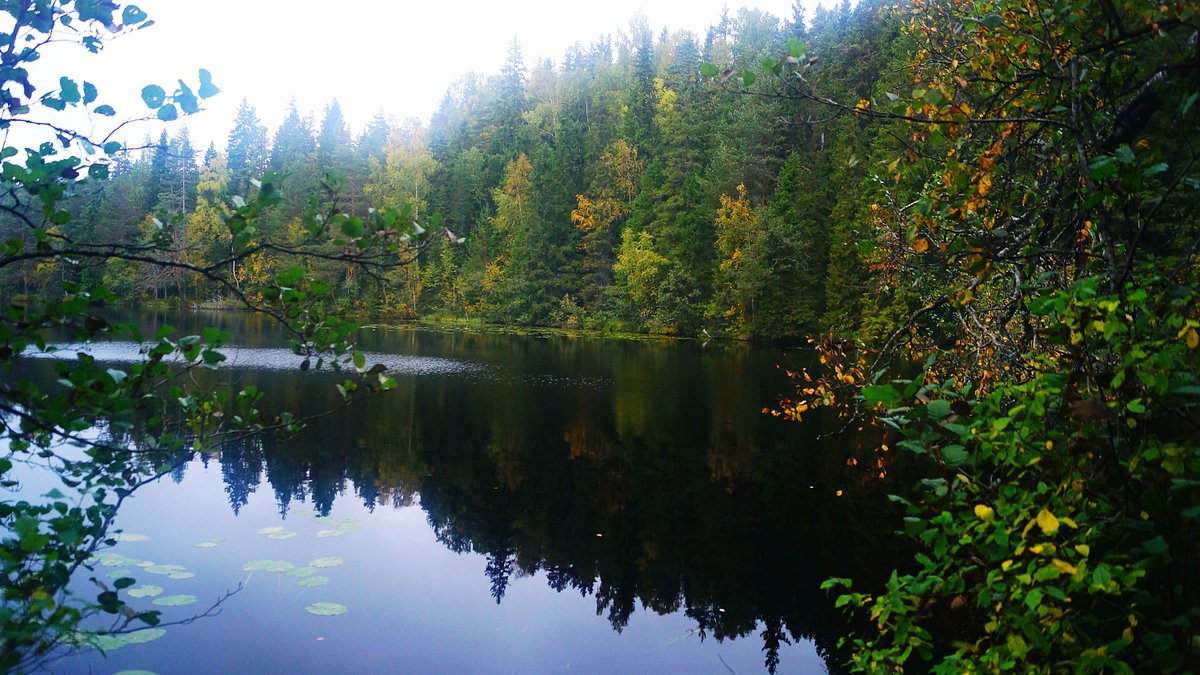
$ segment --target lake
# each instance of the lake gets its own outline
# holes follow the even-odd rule
[[[209,616],[141,636],[152,641],[67,656],[51,664],[56,673],[110,673],[134,669],[162,673],[691,673],[826,673],[846,621],[818,585],[829,576],[878,577],[891,569],[895,554],[882,535],[895,527],[884,496],[887,482],[858,466],[862,451],[828,434],[838,422],[787,423],[762,413],[791,389],[783,370],[804,354],[735,344],[471,333],[413,329],[362,330],[358,345],[395,374],[397,389],[320,417],[295,439],[264,436],[196,455],[127,500],[116,522],[123,540],[97,557],[92,577],[135,576],[131,605],[162,610],[164,623],[188,620],[230,593]],[[301,370],[272,323],[248,314],[193,314],[140,317],[147,335],[168,320],[184,334],[217,324],[236,335],[220,376],[267,391],[267,407],[310,413],[337,409],[336,374]],[[139,357],[136,344],[116,343],[88,347],[99,358],[119,364]]]

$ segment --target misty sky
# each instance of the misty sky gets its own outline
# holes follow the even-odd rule
[[[671,0],[666,2],[643,0],[480,2],[476,0],[431,2],[325,2],[314,0],[143,0],[137,4],[156,22],[152,27],[111,41],[100,55],[92,56],[77,48],[61,46],[45,60],[48,71],[91,81],[100,87],[101,99],[117,108],[120,120],[148,112],[138,96],[144,84],[158,83],[171,92],[181,76],[195,88],[198,68],[208,68],[223,93],[207,101],[204,112],[185,119],[200,150],[211,140],[223,149],[237,105],[244,96],[253,104],[272,135],[293,95],[302,112],[312,112],[317,122],[326,103],[337,97],[355,134],[378,111],[397,118],[418,117],[427,120],[451,82],[466,72],[497,73],[513,36],[518,37],[528,66],[541,56],[559,63],[567,47],[576,40],[586,45],[601,35],[627,31],[630,19],[641,10],[656,35],[662,28],[691,30],[701,36],[727,3],[733,16],[743,3],[785,18],[791,15],[792,0]],[[138,141],[145,133],[159,134],[160,124],[141,126],[128,141]],[[95,131],[104,132],[111,121],[97,116]],[[167,127],[170,134],[182,122]]]

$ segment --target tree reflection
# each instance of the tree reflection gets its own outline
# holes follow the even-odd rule
[[[779,668],[781,647],[811,638],[835,672],[839,660],[835,645],[847,627],[818,584],[832,575],[879,581],[902,557],[886,534],[895,513],[885,496],[895,471],[880,479],[871,451],[858,452],[843,438],[818,441],[821,430],[784,424],[760,413],[784,384],[768,384],[777,354],[649,344],[525,339],[503,336],[435,335],[437,354],[489,364],[484,375],[449,377],[402,376],[397,391],[313,423],[300,439],[261,438],[250,444],[222,448],[219,459],[231,507],[237,511],[264,479],[273,490],[284,514],[290,504],[309,499],[325,515],[338,497],[351,493],[370,507],[420,504],[439,542],[453,551],[482,553],[492,596],[500,603],[514,578],[542,572],[550,588],[594,596],[597,612],[620,632],[639,606],[658,613],[686,612],[702,638],[726,639],[759,635],[769,671]],[[268,391],[284,391],[308,407],[336,407],[326,375],[253,371],[239,377]]]

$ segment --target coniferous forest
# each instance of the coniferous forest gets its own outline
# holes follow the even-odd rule
[[[266,171],[282,176],[282,200],[261,218],[261,238],[296,243],[304,237],[300,223],[312,195],[334,198],[346,213],[360,216],[373,208],[410,204],[418,218],[438,214],[446,235],[423,246],[418,263],[382,278],[365,278],[346,266],[327,264],[319,272],[350,310],[405,318],[432,317],[527,325],[766,339],[792,338],[859,324],[866,286],[858,233],[876,139],[888,130],[796,102],[781,89],[749,94],[700,74],[702,62],[747,69],[786,49],[788,38],[806,40],[823,59],[813,76],[828,96],[857,101],[886,83],[901,27],[877,2],[838,8],[781,18],[746,8],[717,18],[703,35],[653,28],[637,17],[625,32],[570,46],[560,62],[527,63],[516,38],[497,74],[467,74],[450,86],[429,124],[377,115],[364,129],[349,129],[336,99],[315,115],[291,107],[278,129],[265,129],[251,100],[242,101],[225,147],[196,148],[185,126],[177,126],[117,157],[107,182],[82,187],[67,206],[74,216],[62,229],[71,237],[130,243],[151,241],[166,227],[180,256],[200,267],[228,253],[219,217],[234,195],[248,200]],[[69,280],[103,280],[120,295],[189,306],[221,305],[230,292],[182,271],[112,260],[104,266],[75,269],[56,263],[29,264],[5,271],[4,284],[19,293],[41,293]],[[266,253],[244,261],[234,278],[249,288],[283,266],[279,257]]]
[[[163,307],[254,309],[281,324],[302,371],[337,365],[341,404],[397,387],[384,365],[369,367],[346,316],[777,341],[801,346],[779,401],[761,412],[822,430],[821,464],[845,472],[830,500],[852,493],[878,496],[879,529],[913,550],[884,580],[832,576],[821,587],[851,621],[838,658],[856,672],[1197,672],[1200,661],[1200,232],[1200,4],[1140,0],[844,0],[838,7],[779,18],[750,8],[724,13],[701,34],[656,27],[636,16],[625,30],[570,46],[559,60],[528,62],[515,38],[504,63],[453,82],[427,124],[380,114],[362,129],[351,129],[336,99],[315,115],[292,106],[277,130],[264,127],[250,98],[243,101],[224,147],[197,148],[182,121],[133,148],[56,126],[40,149],[2,148],[0,295],[9,307],[0,321],[0,415],[8,456],[0,459],[4,488],[19,484],[13,463],[48,457],[78,502],[0,500],[5,587],[0,667],[24,665],[73,640],[88,611],[157,623],[158,611],[138,613],[106,589],[91,606],[72,601],[67,581],[105,542],[120,499],[163,473],[154,452],[202,452],[210,438],[304,431],[298,416],[261,413],[262,391],[204,387],[179,375],[220,366],[232,336],[214,328],[180,338],[165,327],[128,370],[108,369],[86,354],[45,382],[8,378],[57,331],[79,341],[144,337],[104,314],[119,300]],[[80,30],[84,49],[148,21],[138,8],[91,0],[30,0],[0,6],[16,26],[0,43],[0,126],[20,125],[33,107],[114,115],[89,82],[34,86],[25,68],[50,30]],[[203,69],[198,88],[143,88],[142,101],[162,121],[192,114],[218,89]],[[64,443],[87,454],[84,461],[55,454]],[[107,425],[119,440],[95,440],[88,431]],[[663,407],[645,400],[643,422]]]

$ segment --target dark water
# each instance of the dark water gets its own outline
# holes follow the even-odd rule
[[[893,563],[879,536],[894,526],[874,470],[863,471],[843,441],[817,439],[831,428],[782,422],[761,413],[790,388],[778,365],[798,356],[783,351],[691,342],[642,342],[405,330],[363,332],[359,345],[395,372],[398,389],[317,420],[297,439],[264,437],[199,456],[128,500],[117,522],[128,538],[101,557],[94,576],[129,576],[164,589],[158,596],[133,599],[133,604],[162,610],[164,621],[188,619],[242,584],[213,617],[170,627],[155,641],[66,657],[52,665],[55,671],[109,673],[136,668],[162,673],[757,673],[822,673],[845,624],[819,585],[827,576],[876,576]],[[268,406],[311,413],[336,407],[335,375],[301,371],[270,324],[248,315],[190,315],[170,319],[186,333],[203,324],[224,324],[238,339],[224,377],[268,391]],[[117,362],[137,358],[136,344],[92,346],[96,356]],[[194,594],[196,604],[155,608],[154,599]],[[305,610],[322,601],[346,608],[341,615],[319,616]],[[263,560],[301,569],[290,573],[261,570]],[[161,317],[143,317],[150,335]]]

